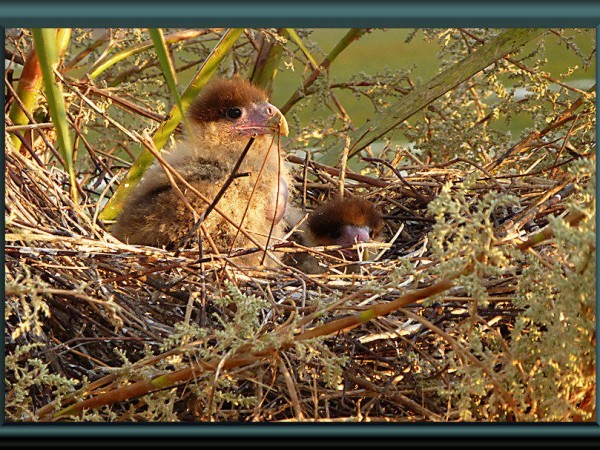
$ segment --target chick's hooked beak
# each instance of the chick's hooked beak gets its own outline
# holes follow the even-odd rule
[[[259,135],[270,134],[277,134],[287,136],[289,132],[287,120],[278,108],[269,103],[265,102],[266,103],[254,104],[248,109],[247,115],[242,122],[235,126],[242,135],[250,135],[255,134]]]

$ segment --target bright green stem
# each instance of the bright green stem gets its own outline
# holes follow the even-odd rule
[[[202,88],[206,85],[217,69],[222,60],[227,56],[239,36],[243,33],[243,29],[228,29],[203,64],[184,92],[181,97],[181,105],[186,109]],[[121,211],[130,191],[139,181],[148,167],[155,161],[151,152],[144,148],[111,198],[107,203],[99,217],[102,220],[111,220],[117,217]],[[165,122],[163,122],[153,136],[154,147],[160,151],[183,117],[178,107],[173,107],[169,113]]]
[[[65,168],[69,176],[71,184],[71,195],[74,201],[77,202],[77,187],[73,162],[73,147],[69,132],[69,128],[64,100],[61,85],[57,82],[54,72],[58,64],[58,50],[56,29],[48,28],[41,29],[32,29],[35,47],[38,57],[43,79],[43,83],[47,98],[51,118],[57,135],[58,149],[65,162]]]
[[[177,106],[179,109],[179,113],[184,119],[186,130],[190,136],[191,132],[188,122],[185,118],[182,102],[177,87],[176,73],[166,45],[165,39],[162,30],[158,28],[159,29],[149,29],[149,33],[154,44],[154,48],[159,60],[165,79]]]
[[[309,86],[313,84],[323,69],[324,70],[328,70],[331,64],[339,55],[343,51],[353,42],[359,38],[369,30],[367,29],[353,29],[355,28],[349,30],[322,62],[319,66],[315,68],[311,74],[304,82],[302,87],[296,90],[280,110],[285,115],[293,105],[302,98],[304,97],[304,93]]]
[[[318,68],[318,64],[295,30],[292,28],[288,28],[287,31],[291,40],[298,46],[305,56],[309,61],[314,69]]]

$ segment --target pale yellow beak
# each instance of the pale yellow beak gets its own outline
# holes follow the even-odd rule
[[[278,131],[280,135],[286,136],[289,134],[289,130],[287,121],[284,115],[280,111],[279,109],[272,105],[270,105],[275,111],[271,119],[269,119],[268,124]]]
[[[255,134],[260,135],[276,133],[280,135],[287,136],[289,132],[288,124],[286,119],[279,109],[273,105],[267,102],[253,105],[248,109],[248,114],[233,125],[241,135],[248,135]]]

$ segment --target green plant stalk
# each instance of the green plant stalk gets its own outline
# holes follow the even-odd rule
[[[73,146],[70,136],[65,104],[61,86],[57,81],[54,72],[59,62],[56,30],[51,28],[32,29],[35,48],[37,53],[42,74],[44,88],[46,93],[50,114],[56,133],[57,141],[59,145],[59,151],[65,162],[65,168],[69,176],[71,187],[71,195],[74,202],[77,203],[77,186],[73,161]]]
[[[227,55],[240,35],[243,33],[243,29],[228,29],[222,37],[181,96],[181,102],[184,109],[188,106],[215,73],[220,63]],[[140,154],[119,186],[98,217],[102,220],[111,220],[116,218],[121,211],[129,192],[141,179],[145,171],[154,161],[154,157],[151,152],[143,147]],[[183,117],[178,107],[173,107],[165,120],[159,127],[152,138],[156,149],[161,150],[171,134],[175,129]]]
[[[334,48],[321,63],[318,67],[316,67],[306,80],[303,82],[303,86],[294,92],[290,98],[280,109],[283,114],[286,114],[293,105],[302,98],[304,97],[304,93],[309,86],[313,84],[323,69],[324,70],[328,70],[331,65],[340,54],[353,42],[357,40],[366,33],[369,29],[357,28],[359,29],[353,28],[348,31],[336,45]]]
[[[261,87],[270,94],[272,90],[273,81],[276,75],[283,51],[283,46],[277,42],[270,42],[263,38],[261,47],[259,51],[251,74],[249,77],[253,84]],[[276,33],[285,38],[289,37],[287,29],[278,29]]]
[[[286,30],[290,38],[300,49],[305,56],[309,61],[314,69],[318,69],[318,64],[301,39],[297,33],[294,28],[288,28],[284,30]]]
[[[545,29],[512,29],[502,33],[491,41],[485,44],[456,64],[433,78],[429,82],[414,89],[399,101],[377,114],[365,125],[350,133],[351,143],[349,157],[353,157],[364,148],[383,136],[398,125],[446,93],[496,61],[515,51],[524,45],[541,37]],[[325,151],[321,162],[328,165],[334,164],[339,158],[344,148],[345,143],[341,142],[329,148]]]
[[[167,48],[163,32],[160,28],[148,30],[154,44],[154,48],[159,60],[165,79],[177,106],[179,109],[179,113],[183,119],[187,133],[191,136],[191,130],[188,122],[185,116],[181,98],[177,89],[176,73]]]
[[[16,94],[23,104],[30,116],[38,100],[42,83],[42,73],[38,56],[36,49],[32,48],[26,59],[19,81],[16,88]],[[29,123],[28,115],[20,107],[16,101],[11,106],[9,112],[9,118],[14,125],[25,125]],[[63,54],[69,42],[71,32],[71,28],[61,28],[56,31],[56,43],[59,55]],[[15,148],[20,148],[21,144],[15,133],[10,137]]]

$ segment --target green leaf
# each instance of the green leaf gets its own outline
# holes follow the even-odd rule
[[[71,195],[74,201],[77,202],[77,187],[73,162],[73,147],[69,132],[66,110],[62,90],[55,77],[54,71],[58,64],[58,51],[56,39],[56,29],[50,28],[44,28],[42,29],[33,29],[34,44],[36,49],[43,78],[43,83],[47,98],[51,118],[55,128],[59,149],[58,149],[65,162],[65,168],[69,176],[71,184]]]
[[[191,130],[185,116],[181,98],[177,89],[176,73],[168,51],[162,30],[158,28],[159,29],[148,29],[154,44],[154,48],[158,57],[165,79],[181,115],[183,117],[188,135],[191,135]]]

